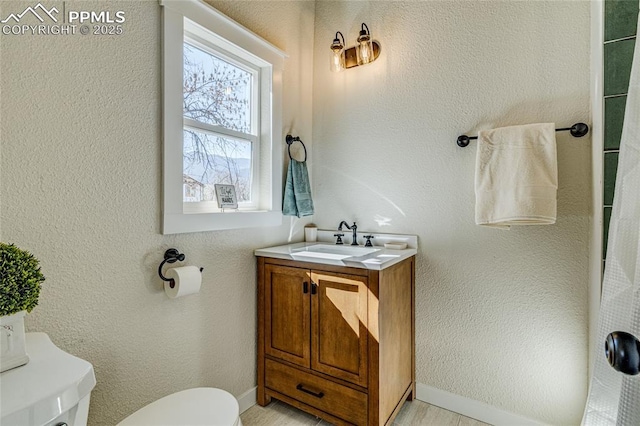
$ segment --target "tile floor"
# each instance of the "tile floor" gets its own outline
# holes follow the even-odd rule
[[[329,426],[330,424],[284,403],[274,399],[272,403],[266,407],[255,405],[243,413],[241,417],[244,426],[282,426],[286,425],[295,426]],[[490,425],[432,405],[418,400],[405,403],[401,411],[395,420],[394,425],[401,426],[411,426],[415,425],[428,426],[490,426]]]

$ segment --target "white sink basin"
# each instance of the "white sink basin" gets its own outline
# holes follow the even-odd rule
[[[359,257],[371,254],[381,250],[382,249],[371,247],[349,246],[324,244],[318,244],[291,250],[291,257],[308,257],[335,260],[341,260],[352,257]]]
[[[300,242],[264,248],[255,250],[254,254],[259,257],[273,258],[308,263],[312,263],[375,270],[382,270],[417,254],[417,236],[394,234],[375,234],[376,242],[381,244],[371,247],[344,245],[335,245],[333,237],[334,231],[319,231],[318,237],[325,237],[316,242]],[[410,246],[404,249],[392,249],[382,245],[391,242],[406,242]]]

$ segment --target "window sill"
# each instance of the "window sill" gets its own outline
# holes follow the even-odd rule
[[[163,234],[173,234],[223,230],[274,226],[278,226],[282,224],[282,211],[237,211],[229,211],[210,213],[179,213],[175,214],[165,213],[164,218]]]
[[[237,212],[254,212],[258,213],[263,212],[268,212],[268,210],[261,209],[256,206],[248,205],[250,203],[240,203],[237,209],[229,208],[220,209],[215,201],[205,201],[201,202],[183,202],[183,213],[188,215],[197,214],[220,214],[225,213],[225,214]]]

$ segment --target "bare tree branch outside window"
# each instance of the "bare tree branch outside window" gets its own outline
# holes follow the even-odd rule
[[[245,70],[218,57],[185,43],[184,52],[183,113],[186,118],[240,132],[249,133],[251,129],[251,106],[252,74]],[[184,202],[210,201],[215,199],[214,184],[218,183],[235,185],[239,202],[251,201],[251,179],[252,149],[250,140],[241,140],[188,127],[184,127],[183,136],[183,184],[185,188]]]

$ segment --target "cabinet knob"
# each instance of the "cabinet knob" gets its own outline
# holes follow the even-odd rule
[[[306,294],[308,293],[308,282],[304,281],[306,282],[303,282],[303,293]]]
[[[317,283],[313,282],[312,281],[311,294],[313,295],[317,294],[317,287],[318,287]]]

